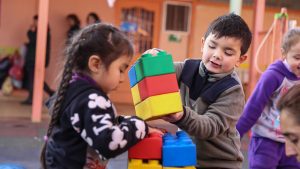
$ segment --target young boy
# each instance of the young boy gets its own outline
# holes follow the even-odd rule
[[[202,39],[202,45],[201,49],[202,55],[202,60],[187,60],[184,62],[175,63],[176,73],[179,82],[184,111],[163,117],[163,119],[175,124],[194,138],[197,148],[197,168],[226,168],[231,169],[242,168],[243,155],[240,149],[240,137],[235,126],[242,112],[244,104],[244,92],[240,81],[234,69],[246,60],[247,56],[245,55],[251,43],[252,35],[246,23],[240,16],[233,14],[229,14],[220,17],[213,21],[209,26],[207,31]]]

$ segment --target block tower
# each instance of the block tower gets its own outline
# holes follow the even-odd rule
[[[163,136],[155,133],[148,134],[150,135],[137,144],[129,149],[128,154],[129,161],[128,165],[128,169],[189,169],[195,169],[196,161],[196,146],[184,131],[178,131],[175,136],[168,133]]]
[[[129,73],[130,84],[133,100],[135,107],[136,115],[144,120],[154,119],[161,116],[182,111],[182,105],[180,96],[174,67],[173,63],[172,56],[164,51],[159,51],[156,55],[148,54],[143,54],[134,64],[130,69],[128,75]]]

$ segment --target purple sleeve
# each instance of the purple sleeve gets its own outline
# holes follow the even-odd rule
[[[283,79],[283,76],[282,76],[275,71],[268,70],[264,73],[263,73],[256,86],[253,92],[247,102],[241,117],[240,118],[238,122],[236,127],[240,134],[241,138],[242,138],[244,134],[250,130],[251,128],[256,122],[261,115],[262,112],[267,103],[270,99],[273,93],[280,85]]]

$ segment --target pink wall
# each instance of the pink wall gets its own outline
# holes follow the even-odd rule
[[[82,22],[83,27],[85,24],[86,15],[91,11],[97,12],[103,21],[114,23],[115,21],[115,12],[114,8],[109,8],[106,0],[51,0],[49,10],[49,21],[51,29],[52,40],[51,49],[51,60],[49,68],[46,71],[46,80],[54,89],[55,85],[55,80],[59,70],[59,64],[62,64],[61,60],[64,58],[62,54],[65,42],[66,32],[68,28],[65,18],[68,13],[76,13]],[[37,13],[38,4],[39,0],[1,0],[1,4],[0,43],[0,47],[6,46],[9,47],[18,47],[26,41],[26,32],[32,21],[32,16]],[[167,41],[168,33],[162,31],[159,38],[160,40],[159,47],[166,49],[171,53],[174,53],[175,60],[183,60],[184,58],[193,56],[197,57],[201,56],[200,49],[201,39],[209,23],[218,16],[227,13],[229,10],[229,5],[222,5],[214,3],[203,2],[199,2],[196,8],[194,24],[194,34],[193,47],[192,56],[185,56],[187,52],[187,43],[188,43],[186,35],[182,35],[182,43],[170,43]],[[242,16],[252,30],[253,14],[253,8],[248,6],[242,8]],[[267,30],[273,21],[274,13],[279,12],[281,9],[271,9],[267,8],[265,16],[264,28]],[[289,18],[292,19],[296,19],[300,24],[300,12],[288,10]]]
[[[33,14],[36,14],[37,9],[37,5],[36,0],[26,0],[26,4],[23,0],[1,0],[0,27],[0,46],[3,47],[18,47],[24,43],[27,39],[26,36],[26,32],[28,28],[31,23]]]
[[[114,23],[115,19],[114,14],[114,9],[108,7],[106,0],[55,0],[51,0],[49,6],[49,22],[51,30],[51,58],[49,67],[46,69],[46,73],[45,80],[50,84],[52,88],[56,88],[55,83],[56,77],[59,71],[59,67],[58,66],[62,64],[63,52],[65,41],[66,34],[68,27],[65,18],[69,13],[73,13],[77,14],[83,24],[80,25],[85,26],[86,15],[92,11],[97,13],[101,17],[102,21],[107,22]],[[26,33],[29,27],[32,22],[32,16],[37,14],[38,8],[38,4],[39,0],[1,0],[1,12],[0,35],[0,47],[15,47],[17,48],[27,41]]]
[[[51,1],[50,0],[49,16],[49,20],[51,28],[52,42],[50,67],[46,71],[46,75],[47,81],[51,82],[51,86],[55,87],[55,81],[60,69],[59,69],[62,64],[62,59],[64,58],[63,53],[66,35],[68,28],[65,17],[70,13],[74,13],[78,15],[78,16],[81,21],[81,25],[82,27],[86,25],[85,23],[87,14],[92,11],[95,12],[99,15],[103,22],[107,22],[114,23],[115,20],[114,15],[114,9],[108,7],[106,0],[59,0]]]

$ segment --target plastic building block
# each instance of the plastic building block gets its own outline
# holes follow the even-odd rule
[[[135,105],[136,115],[144,120],[147,120],[154,119],[161,116],[178,112],[182,112],[182,104],[179,92],[173,92],[175,93],[161,94],[163,95],[152,96],[141,102],[139,104]]]
[[[175,71],[172,56],[163,51],[161,52],[160,52],[155,56],[154,56],[150,54],[145,54],[140,58],[138,62],[137,61],[135,67],[137,82],[138,82],[144,78],[145,77],[150,76],[154,76],[164,74],[174,73]]]
[[[0,169],[24,169],[26,168],[18,164],[8,163],[1,163],[0,165]]]
[[[139,91],[139,87],[137,83],[135,86],[131,88],[131,91],[134,105],[135,105],[141,102],[140,94]]]
[[[128,72],[129,79],[130,83],[130,87],[132,87],[137,84],[137,79],[136,75],[135,66],[137,62],[132,66],[131,67]]]
[[[162,157],[162,137],[160,134],[156,133],[150,133],[148,136],[134,146],[129,149],[129,153],[128,156],[130,159],[155,159],[160,160]]]
[[[195,166],[196,164],[196,147],[195,145],[189,137],[184,131],[180,131],[176,133],[176,136],[174,136],[169,133],[163,136],[163,147],[162,151],[163,155],[162,158],[162,162],[163,166],[168,167],[174,167],[191,166]]]
[[[188,166],[184,167],[163,167],[163,169],[196,169],[196,167],[194,166]]]
[[[131,159],[129,160],[128,169],[162,169],[162,165],[160,164],[158,160],[148,160],[147,162],[143,162],[143,160],[139,159]]]
[[[179,91],[178,87],[178,83],[176,78],[176,74],[174,73],[170,74],[167,74],[156,76],[145,77],[143,80],[138,83],[140,96],[141,100],[145,100],[147,98],[151,96],[169,93],[177,92]]]

